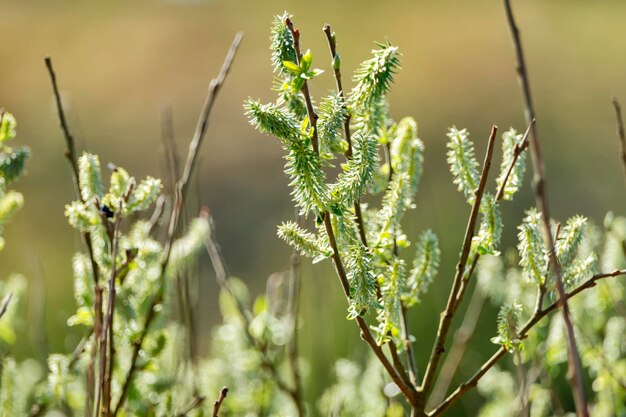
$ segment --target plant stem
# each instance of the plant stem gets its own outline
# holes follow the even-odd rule
[[[333,64],[334,76],[336,83],[336,88],[342,99],[345,114],[343,126],[344,126],[344,134],[348,147],[344,154],[347,159],[352,159],[352,145],[350,124],[351,114],[347,107],[345,94],[342,83],[340,65],[335,65]],[[364,246],[368,246],[360,202],[360,198],[357,198],[354,204],[355,215],[360,237]],[[335,59],[338,58],[338,54],[336,50],[336,38],[329,25],[325,24],[322,31],[325,33],[331,57],[331,63],[334,63]]]
[[[481,203],[491,163],[497,130],[497,126],[494,125],[491,130],[479,185],[475,193],[475,200],[472,207],[466,230],[459,261],[456,268],[456,272],[446,308],[442,313],[436,339],[433,348],[425,373],[423,382],[420,388],[424,396],[428,397],[431,391],[439,362],[445,350],[445,342],[454,316],[461,300],[457,298],[463,282],[463,277],[469,254]]]
[[[565,296],[566,294],[562,280],[561,268],[556,255],[554,244],[554,239],[550,226],[550,215],[547,194],[547,187],[536,123],[531,125],[530,142],[530,152],[535,174],[534,183],[534,188],[537,208],[543,213],[543,233],[549,257],[549,263],[555,277],[555,285],[562,304],[562,316],[566,328],[568,359],[568,377],[572,389],[578,417],[588,417],[589,413],[584,389],[581,365],[568,304]],[[518,79],[524,96],[526,122],[530,123],[535,118],[535,114],[524,56],[518,29],[516,25],[509,0],[504,0],[506,14],[514,45],[516,57]]]
[[[160,289],[153,299],[149,308],[140,337],[134,344],[131,364],[125,378],[117,405],[113,414],[116,417],[123,406],[132,380],[137,369],[136,363],[145,338],[148,332],[149,327],[156,315],[155,307],[163,300],[164,280],[177,228],[178,221],[184,202],[190,176],[196,164],[197,158],[201,144],[209,125],[209,118],[215,100],[227,76],[243,35],[240,31],[235,37],[227,54],[225,60],[217,77],[211,80],[208,91],[189,149],[188,155],[181,179],[177,183],[176,198],[168,228],[168,236],[164,247],[165,256],[161,266],[161,271],[159,281]]]
[[[381,348],[376,342],[365,320],[361,317],[356,317],[356,321],[361,331],[361,336],[371,348],[390,376],[413,407],[416,403],[417,399],[417,393],[415,389],[412,385],[406,383],[399,373],[390,362],[383,352]],[[345,295],[348,300],[350,299],[350,286],[344,266],[340,256],[329,211],[322,214],[324,223],[330,246],[333,251],[332,260],[334,265]],[[313,130],[313,147],[315,152],[319,155],[319,149],[317,145],[317,116],[313,109],[312,101],[306,81],[302,90],[304,97],[310,122]],[[293,28],[293,23],[288,17],[285,22],[292,35],[294,48],[299,64],[301,57],[300,52],[299,37],[300,35],[299,30]]]
[[[218,414],[221,406],[228,393],[228,389],[227,387],[223,387],[218,398],[214,403],[213,412],[212,416],[214,417],[218,417]]]
[[[430,417],[439,416],[471,389],[475,387],[484,374],[496,364],[508,351],[503,347],[500,347],[479,369],[471,378],[464,382],[440,404],[434,409],[426,414]],[[558,300],[544,309],[536,309],[532,316],[521,329],[518,334],[518,338],[522,340],[526,338],[530,330],[545,317],[553,311],[560,307],[561,301]],[[626,275],[626,269],[624,270],[618,270],[608,273],[603,273],[595,275],[573,290],[565,295],[565,299],[569,299],[581,292],[597,285],[597,281],[605,278]],[[540,295],[541,290],[537,291]]]
[[[71,167],[73,183],[76,194],[80,201],[84,204],[85,202],[80,191],[78,166],[74,139],[69,128],[59,91],[55,72],[53,66],[51,57],[47,56],[44,59],[51,83],[57,111],[58,120],[65,139],[66,149],[64,154]],[[97,320],[102,318],[101,289],[99,285],[99,267],[95,259],[90,232],[82,232],[81,237],[87,250],[91,265],[94,282],[94,315],[95,319],[94,328],[100,328],[102,323]],[[97,338],[95,338],[92,353],[92,357],[88,366],[87,375],[87,389],[85,409],[85,416],[90,416],[94,391],[95,359],[95,354],[97,350]],[[97,296],[100,291],[100,297]]]
[[[298,349],[298,322],[300,303],[301,269],[301,259],[299,254],[295,248],[290,259],[291,291],[291,313],[293,321],[292,335],[290,341],[287,346],[287,353],[289,360],[293,380],[296,406],[298,409],[298,415],[303,416],[305,415],[302,393],[302,383],[298,358],[299,354]],[[302,221],[296,209],[296,219],[299,224]]]
[[[624,174],[626,177],[626,135],[622,116],[621,107],[619,102],[616,97],[612,97],[612,102],[615,112],[618,139],[619,139],[621,147],[621,157]]]

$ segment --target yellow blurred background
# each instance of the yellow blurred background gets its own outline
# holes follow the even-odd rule
[[[5,230],[7,247],[0,255],[0,278],[19,271],[30,280],[30,301],[19,357],[68,350],[76,344],[77,332],[67,332],[65,320],[73,312],[71,257],[82,244],[63,216],[64,205],[74,198],[70,172],[63,155],[64,142],[56,120],[50,87],[43,61],[45,55],[52,56],[78,149],[100,154],[103,165],[110,161],[128,169],[134,176],[164,176],[165,167],[160,135],[160,108],[171,105],[179,154],[185,154],[210,79],[216,75],[235,32],[244,31],[244,40],[211,119],[197,175],[198,204],[208,205],[216,220],[218,236],[231,272],[247,281],[255,293],[263,292],[265,279],[274,271],[286,269],[291,250],[276,238],[275,225],[294,216],[278,141],[262,136],[246,123],[241,102],[248,97],[273,100],[268,36],[271,17],[288,9],[302,33],[302,47],[312,49],[314,65],[327,71],[312,84],[312,94],[319,98],[334,86],[322,25],[328,22],[336,32],[346,83],[359,62],[368,58],[374,41],[391,40],[403,53],[403,66],[390,95],[392,113],[397,120],[408,114],[419,122],[420,135],[426,146],[426,164],[416,209],[408,213],[404,228],[411,240],[427,226],[440,235],[443,257],[440,273],[428,299],[411,316],[419,364],[424,365],[453,274],[469,209],[453,185],[444,159],[447,126],[468,127],[477,146],[480,161],[491,125],[496,123],[502,132],[510,126],[525,130],[511,41],[500,1],[284,1],[250,0],[88,1],[0,1],[0,105],[18,119],[18,142],[32,147],[27,175],[14,186],[25,194],[26,206]],[[626,197],[610,96],[617,95],[626,107],[626,1],[528,0],[513,2],[525,48],[544,151],[553,216],[562,219],[581,212],[600,224],[607,210],[625,215]],[[345,320],[346,304],[329,263],[312,266],[304,262],[302,350],[311,367],[306,383],[308,398],[315,399],[332,378],[332,364],[337,357],[359,358],[364,352],[354,324]],[[205,338],[218,320],[217,291],[208,259],[202,258],[198,321]],[[494,350],[488,339],[495,333],[495,314],[491,310],[484,314],[473,348],[462,365],[462,373],[471,374],[479,360]],[[515,203],[504,205],[505,244],[513,247],[523,210],[534,203],[528,184]],[[479,397],[471,395],[449,415],[462,415],[476,406]]]

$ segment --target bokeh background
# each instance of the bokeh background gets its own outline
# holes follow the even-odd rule
[[[267,276],[288,267],[291,250],[275,237],[275,225],[294,216],[278,141],[255,132],[242,113],[242,101],[249,97],[270,101],[272,78],[268,48],[269,25],[274,15],[288,10],[301,30],[303,47],[313,50],[314,66],[328,70],[311,85],[313,96],[321,97],[334,86],[322,25],[329,22],[337,34],[346,83],[359,62],[369,57],[374,41],[392,40],[405,56],[390,98],[393,117],[413,116],[419,123],[420,135],[426,146],[426,164],[416,209],[407,214],[405,230],[411,239],[427,226],[439,234],[443,253],[442,266],[430,297],[410,316],[420,366],[425,363],[453,274],[469,209],[453,186],[445,161],[446,127],[453,125],[470,128],[481,161],[491,124],[524,130],[521,100],[514,68],[514,57],[502,4],[498,1],[338,1],[194,0],[146,1],[0,1],[0,6],[0,105],[18,117],[18,141],[33,149],[27,175],[15,187],[25,194],[26,207],[6,229],[7,248],[0,254],[0,278],[19,271],[29,279],[29,304],[17,357],[35,356],[72,349],[79,335],[66,329],[66,319],[73,312],[71,257],[82,244],[63,216],[63,206],[74,198],[69,168],[63,156],[64,142],[57,123],[43,56],[52,55],[78,148],[100,154],[103,165],[110,161],[127,168],[134,176],[164,175],[164,159],[160,136],[160,109],[167,104],[173,109],[175,136],[181,154],[185,154],[210,79],[216,74],[234,34],[241,29],[246,35],[213,114],[194,186],[198,195],[191,205],[208,204],[216,220],[218,236],[231,273],[245,280],[255,294],[263,292]],[[626,1],[526,0],[513,3],[522,33],[545,158],[553,216],[559,219],[581,212],[599,224],[608,210],[625,215],[626,196],[610,97],[617,94],[626,106]],[[346,304],[329,262],[314,266],[304,263],[301,350],[311,367],[305,384],[307,398],[316,399],[332,378],[332,364],[337,357],[360,358],[365,352],[354,324],[345,320]],[[208,353],[210,328],[219,322],[216,287],[208,260],[201,258],[198,321]],[[495,311],[486,309],[461,372],[467,375],[494,349],[488,340],[495,332]],[[533,200],[528,184],[515,203],[504,205],[505,246],[516,245],[516,225]],[[471,415],[481,400],[473,394],[451,411],[450,415]]]

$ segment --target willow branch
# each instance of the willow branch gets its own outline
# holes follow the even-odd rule
[[[615,112],[618,139],[619,139],[621,147],[621,155],[622,165],[624,172],[625,177],[626,175],[626,135],[622,116],[621,107],[619,102],[616,97],[612,97],[612,102]]]
[[[477,386],[479,381],[507,352],[504,347],[500,347],[479,369],[474,375],[464,382],[438,406],[427,414],[430,417],[434,417],[440,415],[463,396],[468,391]],[[518,339],[523,340],[527,338],[529,331],[545,317],[560,307],[561,301],[559,299],[544,309],[535,310],[532,316],[521,329],[518,334]],[[566,294],[565,298],[569,299],[585,290],[596,286],[598,281],[605,278],[626,275],[626,269],[622,270],[616,270],[612,272],[599,274],[593,276],[573,290]]]
[[[218,76],[210,81],[208,92],[198,121],[194,135],[189,146],[188,155],[181,179],[177,182],[176,197],[169,224],[168,235],[164,250],[166,254],[161,265],[160,282],[160,289],[152,301],[139,339],[135,342],[130,366],[125,378],[118,403],[113,414],[116,417],[125,402],[131,382],[137,369],[137,360],[149,327],[157,314],[155,308],[163,299],[163,281],[165,276],[178,223],[179,218],[184,202],[190,176],[194,169],[201,144],[209,125],[209,118],[216,98],[228,74],[243,35],[240,31],[235,37],[227,54]]]
[[[56,107],[58,120],[65,139],[66,149],[64,154],[71,167],[72,178],[76,195],[79,200],[84,204],[85,202],[80,191],[78,165],[74,138],[70,131],[60,94],[57,81],[56,74],[54,70],[51,57],[47,56],[44,59],[50,80]],[[101,289],[99,283],[99,267],[95,259],[91,236],[89,232],[82,232],[81,237],[86,248],[90,262],[94,281],[94,315],[95,319],[94,326],[95,331],[99,336],[99,330],[102,324],[100,320],[102,319]],[[85,413],[86,416],[90,415],[94,391],[95,359],[95,354],[97,350],[97,342],[98,338],[95,338],[92,353],[92,357],[88,366],[87,375],[87,387]]]
[[[568,377],[572,389],[578,417],[588,417],[589,413],[584,389],[581,365],[569,309],[566,298],[566,294],[562,279],[561,267],[556,256],[554,241],[550,226],[550,216],[544,167],[537,130],[536,124],[532,124],[530,138],[530,152],[535,175],[534,182],[534,189],[537,208],[543,213],[542,219],[544,239],[548,250],[549,263],[555,277],[555,285],[562,304],[562,316],[565,324],[568,355]],[[518,29],[516,25],[509,0],[504,0],[507,19],[513,40],[516,56],[518,80],[523,92],[525,107],[525,116],[528,123],[535,119],[535,114],[524,56]]]
[[[490,168],[497,130],[497,126],[494,125],[491,130],[479,185],[475,193],[475,200],[471,210],[466,229],[459,261],[456,268],[456,272],[446,308],[441,316],[436,339],[433,348],[425,373],[423,382],[420,389],[426,397],[430,394],[440,359],[445,351],[445,342],[454,316],[460,302],[457,298],[463,281],[463,277],[469,254],[482,199]]]
[[[391,363],[375,340],[365,320],[361,317],[356,317],[356,321],[361,332],[361,337],[371,348],[396,385],[411,404],[415,406],[417,394],[415,387],[406,383],[399,373]],[[331,214],[327,211],[322,214],[325,228],[333,254],[332,259],[334,265],[345,295],[348,300],[350,299],[350,287],[344,265],[340,256],[331,220]],[[306,80],[302,89],[309,119],[313,132],[312,145],[315,152],[319,154],[318,140],[317,135],[317,115],[313,109],[312,100]],[[293,38],[293,45],[299,64],[301,59],[299,39],[300,35],[299,30],[294,29],[293,22],[288,17],[285,22]]]

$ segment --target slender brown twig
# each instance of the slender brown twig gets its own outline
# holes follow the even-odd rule
[[[445,350],[445,342],[454,316],[460,302],[457,298],[463,282],[463,277],[469,254],[480,207],[490,168],[497,130],[497,126],[494,125],[491,130],[482,171],[478,188],[475,192],[475,198],[468,221],[463,242],[460,259],[457,265],[452,288],[450,292],[446,308],[442,314],[438,330],[437,335],[420,390],[425,396],[429,396],[433,385],[439,362]]]
[[[434,409],[426,414],[430,417],[439,416],[444,412],[470,390],[476,386],[481,378],[508,352],[504,347],[500,347],[479,369],[474,375],[460,385],[440,404]],[[558,300],[545,308],[537,310],[536,309],[532,316],[521,329],[518,334],[517,338],[521,340],[525,339],[531,329],[545,317],[552,312],[560,307],[561,301]],[[594,275],[575,289],[565,295],[565,299],[569,299],[585,290],[596,286],[598,281],[605,278],[626,275],[626,270],[616,270],[612,272]]]
[[[159,282],[160,289],[151,302],[140,337],[134,344],[130,367],[127,372],[113,416],[116,417],[123,406],[132,380],[137,369],[137,360],[149,327],[156,316],[155,307],[163,300],[163,282],[168,265],[179,217],[185,200],[185,196],[191,174],[195,167],[201,144],[209,125],[209,117],[215,101],[229,71],[243,35],[240,31],[235,37],[227,54],[218,76],[210,82],[208,91],[197,125],[194,135],[190,143],[188,155],[181,179],[177,183],[176,198],[168,228],[168,236],[164,247],[165,256],[161,266],[161,270]]]
[[[346,102],[347,101],[345,93],[343,89],[339,55],[336,49],[336,36],[328,24],[324,24],[323,31],[326,36],[332,63],[337,90],[342,100],[343,106],[345,113],[343,126],[344,134],[348,146],[345,152],[345,156],[348,160],[352,158],[352,144],[350,124],[351,118],[351,114],[348,109]],[[359,197],[354,203],[355,216],[361,240],[364,246],[368,246]]]
[[[228,389],[227,387],[223,387],[220,392],[220,394],[218,398],[214,403],[213,412],[212,416],[214,417],[218,417],[218,415],[220,408],[228,393]]]
[[[356,317],[356,321],[361,331],[361,336],[371,348],[396,385],[397,385],[407,399],[412,405],[416,405],[417,392],[414,386],[407,384],[386,356],[371,333],[368,325],[362,317]],[[340,256],[329,212],[323,213],[325,230],[328,236],[330,246],[333,251],[332,260],[341,283],[346,298],[350,299],[350,286],[344,266]],[[317,139],[317,115],[313,108],[312,99],[308,88],[308,84],[305,82],[302,89],[309,119],[313,132],[312,144],[315,152],[319,155],[319,149]],[[291,20],[288,17],[285,22],[292,35],[293,45],[299,65],[301,59],[299,38],[300,34],[299,30],[295,29]]]
[[[74,138],[70,131],[60,94],[57,81],[56,74],[54,70],[51,57],[46,56],[44,60],[50,79],[57,111],[58,120],[65,139],[66,149],[64,154],[70,165],[72,173],[73,182],[76,194],[82,203],[85,203],[80,190],[78,165]],[[81,237],[87,250],[91,265],[94,282],[94,314],[95,320],[94,325],[95,331],[98,335],[102,323],[98,320],[102,318],[101,289],[99,285],[99,267],[95,259],[91,236],[89,232],[82,232]],[[88,366],[87,375],[87,391],[85,407],[85,416],[89,416],[91,412],[95,381],[94,377],[95,373],[95,357],[97,350],[97,342],[98,338],[95,338],[92,353],[92,357]]]
[[[543,213],[542,219],[544,239],[548,250],[550,268],[553,270],[555,284],[559,298],[562,302],[562,316],[565,324],[568,356],[568,377],[572,389],[578,417],[588,417],[589,413],[584,389],[581,365],[568,304],[565,297],[566,293],[563,285],[561,268],[556,255],[553,236],[550,225],[550,215],[546,179],[536,123],[531,125],[530,142],[530,152],[535,175],[534,180],[534,189],[537,208]],[[535,119],[535,114],[526,66],[518,28],[515,21],[509,0],[504,0],[506,14],[514,45],[517,64],[518,80],[522,90],[525,104],[525,116],[528,123]]]
[[[195,396],[193,400],[185,407],[184,407],[182,411],[175,416],[178,417],[186,417],[189,413],[195,409],[200,407],[204,404],[205,400],[205,396]]]
[[[4,298],[0,307],[0,319],[5,314],[12,298],[13,294],[12,292],[9,292]]]
[[[620,103],[616,97],[612,97],[612,103],[614,108],[616,120],[617,132],[618,138],[620,142],[621,150],[621,157],[624,174],[626,177],[626,135],[622,115]]]

